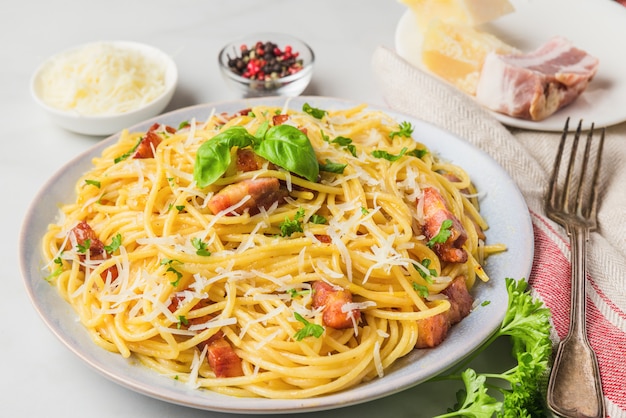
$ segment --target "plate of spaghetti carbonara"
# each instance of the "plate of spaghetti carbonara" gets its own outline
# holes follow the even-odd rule
[[[513,180],[490,157],[459,138],[425,122],[386,109],[324,97],[276,98],[199,105],[165,114],[111,136],[65,166],[40,190],[26,216],[20,242],[21,269],[33,304],[55,335],[84,361],[115,382],[154,398],[207,410],[250,413],[314,411],[364,402],[404,390],[437,375],[471,353],[499,326],[507,306],[506,277],[529,277],[534,243],[528,210]]]

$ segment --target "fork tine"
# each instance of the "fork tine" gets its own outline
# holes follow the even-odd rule
[[[605,136],[605,128],[602,129],[598,146],[592,182],[591,189],[592,198],[590,211],[587,216],[594,219],[596,218],[598,189],[597,186],[599,179],[599,175],[602,158]]]
[[[582,119],[581,119],[575,132],[574,139],[571,148],[570,156],[567,168],[565,180],[561,197],[560,208],[564,209],[566,213],[571,213],[571,209],[569,205],[570,199],[570,192],[572,189],[570,186],[572,181],[576,159],[577,150],[582,128]],[[579,182],[579,187],[581,185]],[[582,182],[582,176],[581,179]]]
[[[568,129],[570,117],[569,116],[566,120],[559,145],[555,159],[553,170],[551,176],[549,180],[548,201],[549,206],[554,209],[558,208],[560,202],[557,202],[558,192],[557,184],[558,180],[562,157],[565,144],[568,133]]]
[[[584,151],[583,162],[578,183],[576,201],[576,213],[586,217],[587,214],[590,213],[590,208],[593,203],[593,187],[594,189],[593,179],[588,193],[589,199],[586,201],[583,199],[586,193],[586,189],[583,189],[585,181],[587,177],[587,172],[592,140],[593,136],[594,123],[592,123],[588,133]],[[586,205],[583,207],[583,203]]]

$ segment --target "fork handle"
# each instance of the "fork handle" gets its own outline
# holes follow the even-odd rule
[[[570,323],[568,335],[559,345],[550,377],[547,394],[548,407],[554,412],[562,417],[583,418],[601,418],[605,416],[604,407],[604,401],[597,358],[587,340],[585,323],[586,311],[585,287],[586,277],[586,243],[590,232],[587,228],[574,227],[567,231],[571,238],[572,278],[572,285]]]

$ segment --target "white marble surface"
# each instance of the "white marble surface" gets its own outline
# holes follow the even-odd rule
[[[5,417],[199,417],[232,417],[236,415],[196,410],[159,401],[131,391],[110,381],[93,370],[62,345],[45,326],[28,299],[18,266],[17,242],[22,221],[31,200],[47,179],[65,163],[101,139],[74,134],[55,126],[35,104],[29,94],[29,81],[34,70],[46,57],[72,46],[90,41],[120,39],[149,43],[173,55],[179,68],[180,83],[168,110],[196,104],[236,99],[237,95],[225,86],[218,71],[216,56],[223,43],[246,32],[275,31],[291,33],[309,42],[318,57],[313,81],[304,94],[329,96],[384,105],[370,68],[371,55],[378,45],[393,47],[394,30],[406,7],[395,0],[283,0],[247,1],[171,0],[131,1],[25,0],[0,3],[0,113],[3,127],[2,142],[4,149],[0,154],[0,193],[3,197],[1,223],[0,279],[3,284],[3,296],[0,305],[0,394],[0,416]],[[455,403],[454,388],[439,383],[419,386],[393,396],[340,410],[300,415],[327,417],[424,417],[443,412]],[[498,357],[509,348],[501,343],[494,348]],[[39,242],[32,242],[33,251],[39,251]],[[489,356],[482,356],[482,362],[489,362]]]

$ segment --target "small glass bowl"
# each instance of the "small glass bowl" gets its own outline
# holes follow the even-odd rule
[[[289,35],[277,33],[255,33],[232,41],[225,45],[220,52],[218,58],[219,66],[223,77],[227,84],[246,97],[281,96],[299,96],[308,85],[312,77],[315,57],[312,49],[306,43],[299,39]],[[291,46],[293,52],[298,54],[297,59],[302,61],[302,69],[292,74],[267,80],[253,79],[238,74],[230,68],[229,63],[230,59],[242,57],[241,46],[246,45],[251,50],[259,41],[263,43],[272,42],[283,52],[286,46]]]

